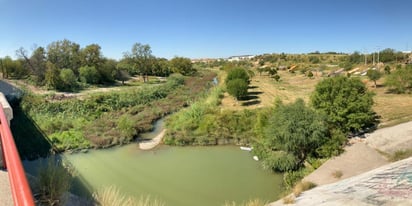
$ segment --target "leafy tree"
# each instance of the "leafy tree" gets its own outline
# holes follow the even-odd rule
[[[111,83],[115,81],[117,61],[112,59],[103,59],[103,61],[102,65],[97,68],[100,78],[99,82],[102,83]]]
[[[396,53],[394,49],[387,48],[379,52],[379,61],[382,62],[386,63],[387,62],[395,61],[397,57],[396,58]]]
[[[377,70],[368,70],[367,72],[367,76],[370,80],[374,81],[374,85],[376,89],[377,85],[376,81],[380,79],[382,74]]]
[[[19,78],[26,77],[28,74],[28,70],[23,67],[24,60],[13,60],[8,56],[5,57],[5,58],[1,60],[1,65],[4,79],[5,78],[13,77],[15,78]]]
[[[241,79],[248,83],[249,83],[250,79],[249,75],[245,69],[237,67],[238,68],[234,68],[230,70],[229,70],[228,74],[226,78],[226,83],[227,83],[232,80],[237,79]]]
[[[148,75],[151,70],[154,60],[153,62],[154,57],[152,53],[150,45],[146,44],[146,45],[139,43],[135,43],[132,47],[131,52],[127,52],[124,54],[124,58],[133,66],[133,72],[137,74],[138,72],[143,77],[143,81],[146,82],[148,79],[147,75]]]
[[[328,129],[323,117],[313,110],[306,106],[302,99],[298,99],[294,103],[287,105],[279,104],[273,111],[273,113],[269,120],[269,123],[266,129],[266,141],[265,145],[272,151],[283,151],[294,156],[297,161],[297,165],[302,165],[308,156],[314,153],[327,141]],[[289,163],[287,168],[273,168],[276,170],[285,171],[289,167],[294,165]]]
[[[80,79],[82,82],[91,84],[95,84],[99,82],[100,76],[97,70],[94,66],[82,66],[84,67],[80,67],[79,71]]]
[[[130,73],[129,75],[128,71],[120,69],[118,71],[117,69],[116,78],[117,80],[121,81],[124,86],[124,82],[130,79]]]
[[[189,58],[179,57],[174,57],[174,58],[170,60],[170,64],[172,71],[176,73],[180,73],[183,75],[190,75],[196,72],[196,70],[194,69],[190,59]]]
[[[387,76],[385,84],[393,91],[397,93],[404,93],[411,92],[412,86],[412,65],[409,65],[403,68],[398,68],[390,74]]]
[[[47,63],[46,53],[45,49],[42,47],[37,47],[33,52],[29,60],[33,66],[33,70],[32,73],[37,76],[36,82],[37,84],[42,85],[45,78],[46,68],[46,61]]]
[[[57,68],[68,68],[72,69],[77,75],[78,69],[81,65],[80,45],[74,42],[72,42],[66,39],[64,39],[64,40],[52,42],[47,47],[47,60],[56,65]]]
[[[44,72],[45,62],[44,49],[40,48],[39,50],[36,49],[34,54],[37,56],[30,57],[28,56],[27,51],[22,47],[20,47],[16,52],[16,56],[18,56],[20,61],[21,61],[23,67],[19,73],[24,74],[22,73],[29,75],[30,73],[34,75],[34,79],[37,84],[42,84],[42,82],[44,78]],[[23,75],[19,76],[20,79]]]
[[[317,84],[315,90],[311,96],[311,103],[314,108],[327,116],[327,120],[331,127],[335,129],[339,129],[346,133],[350,131],[356,131],[375,123],[375,114],[372,110],[373,100],[373,94],[367,91],[367,89],[360,79],[356,78],[349,78],[341,76],[329,78],[322,81]]]
[[[8,56],[4,57],[1,61],[1,65],[2,69],[3,78],[9,78],[9,76],[12,70],[13,70],[12,67],[14,67],[14,63],[12,59]]]
[[[46,86],[50,89],[55,89],[59,86],[61,82],[60,75],[60,71],[53,63],[49,62],[47,62],[46,65],[45,81]]]
[[[58,85],[58,89],[69,91],[70,91],[74,90],[77,85],[77,79],[74,73],[71,69],[63,69],[60,71],[60,75],[61,83],[62,84]]]
[[[81,65],[84,66],[95,67],[96,69],[99,68],[103,61],[103,58],[101,52],[101,47],[97,44],[91,44],[87,46],[80,51],[80,55]]]
[[[248,85],[248,84],[245,80],[241,79],[234,79],[227,82],[227,90],[230,95],[234,96],[238,100],[247,95]]]
[[[170,64],[168,60],[164,58],[156,58],[156,61],[155,61],[152,73],[153,75],[165,77],[170,75],[171,71]]]

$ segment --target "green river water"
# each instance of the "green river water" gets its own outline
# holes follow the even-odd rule
[[[235,201],[239,203],[252,199],[258,198],[268,201],[274,201],[283,190],[282,183],[282,175],[263,170],[258,162],[252,159],[252,155],[248,152],[234,146],[196,147],[174,147],[162,146],[150,151],[139,150],[137,142],[128,145],[104,150],[92,150],[87,153],[69,154],[61,155],[64,159],[68,160],[77,172],[81,183],[87,192],[78,188],[79,182],[75,183],[72,192],[79,195],[83,195],[107,186],[116,186],[124,194],[136,197],[149,195],[165,202],[167,206],[207,206],[222,205],[227,201]],[[25,168],[28,172],[34,174],[41,161],[24,161]],[[162,121],[157,126],[162,127]],[[156,130],[153,135],[160,132]],[[144,137],[150,138],[150,135]]]

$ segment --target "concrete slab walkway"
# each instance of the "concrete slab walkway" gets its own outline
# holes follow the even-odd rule
[[[0,202],[2,206],[12,206],[14,205],[11,192],[10,186],[9,179],[7,171],[1,170],[0,171]]]

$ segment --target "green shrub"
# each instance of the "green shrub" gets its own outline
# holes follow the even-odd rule
[[[295,184],[301,180],[306,174],[304,169],[300,169],[302,170],[293,171],[289,171],[285,173],[284,172],[283,180],[285,185],[288,189],[293,188]]]
[[[338,130],[332,130],[330,135],[331,135],[330,139],[326,141],[323,145],[316,150],[317,153],[322,157],[329,157],[336,156],[340,154],[344,151],[343,148],[343,147],[347,141],[347,137],[346,136],[342,131]]]
[[[282,151],[278,151],[276,152],[271,152],[262,162],[263,167],[267,169],[271,169],[278,172],[284,172],[292,170],[296,170],[299,166],[299,162],[293,154],[287,153]]]
[[[79,68],[79,76],[81,81],[85,83],[94,84],[98,83],[100,79],[100,76],[98,70],[94,67],[84,66]]]
[[[239,99],[238,100],[247,95],[248,85],[248,84],[245,80],[241,79],[234,79],[227,82],[227,89],[228,93],[237,99]]]
[[[248,72],[247,73],[246,69],[237,67],[237,68],[230,69],[227,76],[225,81],[226,83],[226,84],[231,81],[237,79],[241,79],[248,83],[249,85],[250,78]]]

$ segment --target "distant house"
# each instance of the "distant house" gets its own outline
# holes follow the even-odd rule
[[[228,61],[238,61],[245,60],[249,60],[255,57],[255,55],[241,55],[239,56],[232,56],[228,58]]]

